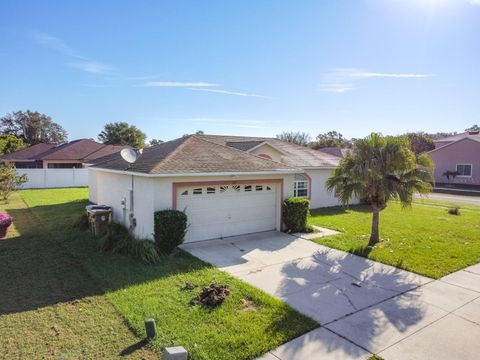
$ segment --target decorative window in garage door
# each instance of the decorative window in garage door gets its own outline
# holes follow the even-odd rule
[[[243,192],[247,192],[272,191],[273,187],[270,185],[259,185],[247,184],[243,185],[234,184],[230,185],[212,186],[198,187],[180,190],[180,196],[197,195],[209,195],[213,194],[231,192],[238,193]]]

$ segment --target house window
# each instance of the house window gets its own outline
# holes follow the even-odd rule
[[[186,190],[182,192],[181,195],[183,196],[188,195],[188,190]]]
[[[48,166],[48,168],[52,169],[52,168],[56,169],[75,168],[82,168],[82,164],[80,163],[49,163]]]
[[[244,187],[244,191],[247,192],[251,192],[252,190],[252,185],[245,185]]]
[[[300,197],[307,198],[309,195],[308,191],[309,189],[309,180],[303,175],[298,174],[295,176],[294,187],[294,197]]]
[[[241,188],[240,185],[232,185],[232,189],[236,192],[239,192]]]
[[[456,166],[456,170],[458,174],[458,176],[467,177],[471,177],[472,175],[472,165],[470,164],[457,164]]]
[[[225,186],[220,186],[220,192],[222,193],[226,192],[229,188],[229,186],[227,185],[223,185]]]
[[[263,186],[261,185],[256,185],[255,187],[255,191],[263,191]]]
[[[202,190],[204,189],[201,188],[195,188],[197,189],[193,189],[193,194],[195,195],[202,194]]]
[[[215,187],[207,187],[206,192],[208,194],[215,194],[216,190]]]

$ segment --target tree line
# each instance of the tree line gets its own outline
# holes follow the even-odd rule
[[[335,148],[352,148],[353,144],[359,139],[352,138],[350,139],[346,138],[340,133],[336,131],[331,131],[317,135],[317,136],[313,141],[309,133],[297,131],[287,131],[276,135],[278,139],[314,149]],[[410,145],[410,149],[416,154],[427,152],[433,150],[435,147],[434,141],[441,138],[455,135],[459,132],[439,132],[435,133],[419,132],[411,132],[396,136],[389,136],[392,137],[398,137],[398,136],[407,138]],[[480,127],[478,125],[474,125],[464,131],[479,131]]]
[[[0,118],[0,155],[7,154],[23,148],[41,143],[51,143],[60,144],[68,141],[67,131],[59,124],[53,121],[51,117],[36,111],[25,110],[10,113]],[[105,124],[104,129],[98,134],[98,140],[104,144],[115,145],[126,145],[139,148],[157,145],[164,141],[154,138],[147,143],[147,135],[137,127],[126,122],[113,122]],[[351,148],[357,139],[347,139],[340,133],[336,131],[331,131],[317,135],[313,140],[308,133],[296,131],[288,131],[275,136],[282,140],[315,149],[320,149],[329,147],[340,148]],[[409,141],[411,149],[416,155],[434,149],[434,140],[440,138],[457,134],[457,132],[442,132],[434,133],[419,132],[403,134]],[[479,125],[474,125],[470,128],[465,130],[479,130]],[[204,134],[200,129],[196,134]]]

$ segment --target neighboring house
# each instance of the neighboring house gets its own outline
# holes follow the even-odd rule
[[[480,186],[480,135],[479,131],[471,131],[445,138],[439,139],[435,142],[435,149],[427,153],[434,163],[435,167],[434,176],[437,184],[448,183],[470,185],[476,185]],[[451,176],[449,181],[444,174],[447,172],[456,172],[457,174],[454,179]]]
[[[89,168],[89,179],[90,201],[112,206],[114,220],[130,228],[137,238],[153,238],[153,212],[164,209],[177,209],[187,211],[189,226],[186,241],[196,241],[271,230],[282,228],[282,203],[284,199],[295,196],[310,198],[312,208],[339,205],[338,199],[325,189],[325,182],[341,158],[315,150],[270,138],[262,138],[206,135],[191,135],[145,149],[136,162],[129,165],[118,153],[98,160],[96,164]]]
[[[330,147],[326,147],[324,148],[320,148],[316,150],[333,155],[340,158],[343,158],[353,150],[346,148]]]
[[[41,143],[3,156],[2,161],[11,163],[18,169],[31,169],[46,168],[50,169],[81,168],[85,167],[93,163],[98,158],[120,151],[124,146],[105,145],[89,139],[81,139],[62,144],[49,144]]]

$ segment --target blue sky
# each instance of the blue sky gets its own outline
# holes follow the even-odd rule
[[[0,1],[0,11],[3,15],[0,27],[0,115],[17,110],[36,110],[47,114],[66,128],[70,138],[96,137],[106,122],[126,121],[137,126],[151,138],[167,140],[201,129],[210,134],[224,134],[272,136],[284,130],[308,131],[312,136],[335,129],[348,137],[362,137],[373,131],[394,134],[410,131],[460,131],[480,120],[480,0],[342,0],[282,1],[278,0],[238,1],[64,1]]]

